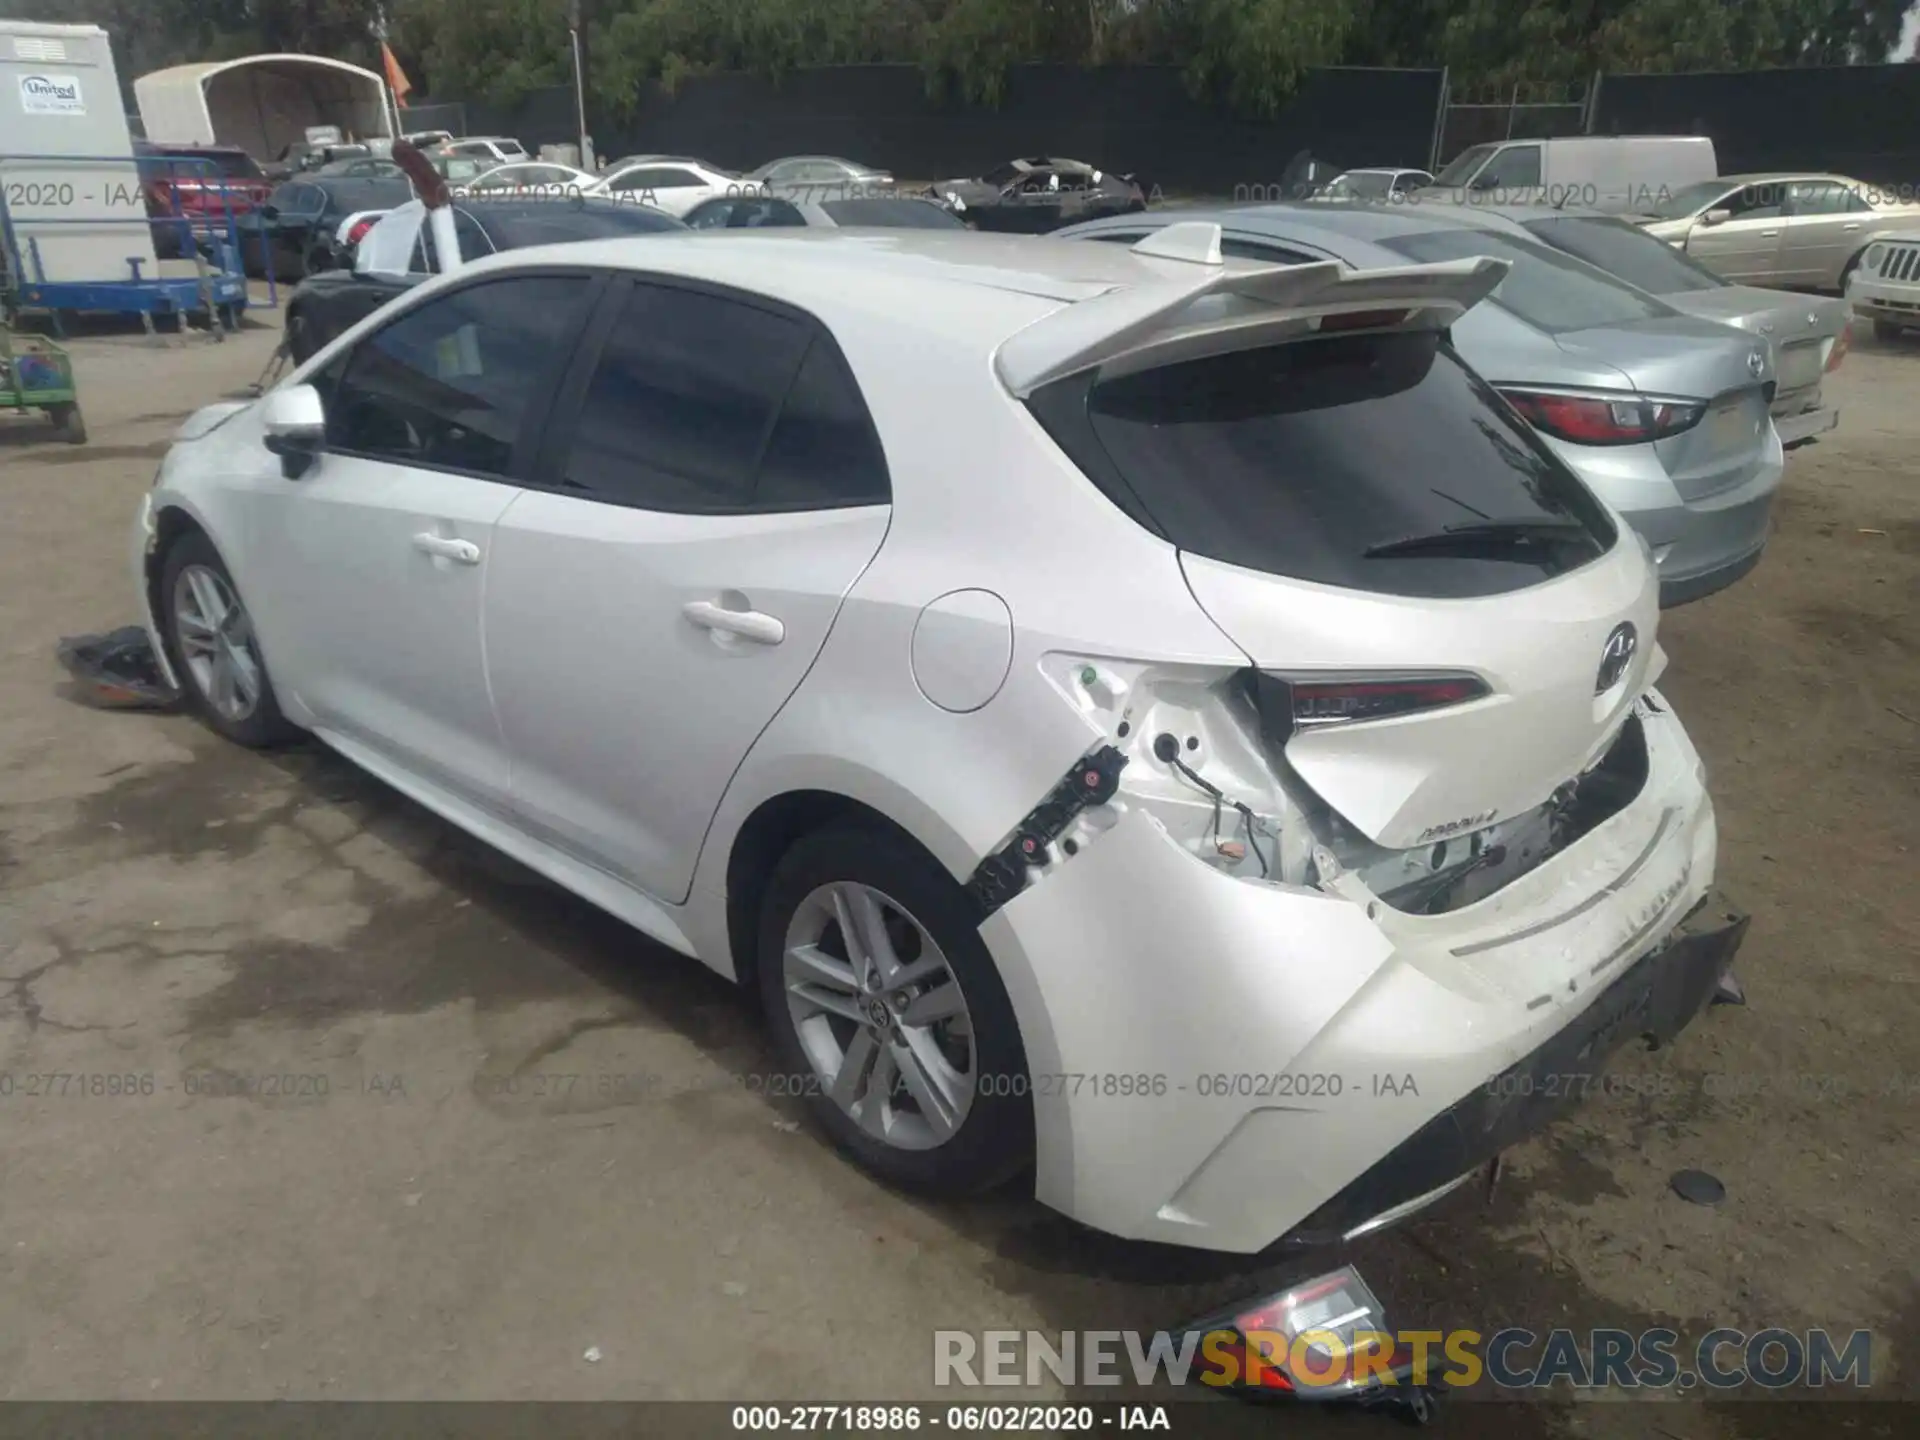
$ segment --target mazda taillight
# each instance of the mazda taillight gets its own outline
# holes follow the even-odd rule
[[[1824,368],[1829,374],[1839,369],[1848,351],[1850,343],[1850,326],[1843,326],[1832,345]]]
[[[1280,745],[1300,730],[1394,719],[1460,705],[1486,697],[1492,692],[1480,677],[1463,672],[1403,673],[1359,673],[1336,675],[1284,675],[1255,670],[1245,672],[1250,693],[1268,740]]]
[[[365,218],[355,223],[348,232],[345,238],[345,243],[350,246],[357,245],[374,224],[375,220],[371,218]]]
[[[1708,407],[1704,401],[1663,399],[1622,392],[1584,393],[1503,388],[1501,393],[1537,429],[1562,440],[1587,445],[1622,445],[1648,442],[1684,432],[1699,422]]]

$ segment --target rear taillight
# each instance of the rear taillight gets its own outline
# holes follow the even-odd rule
[[[374,219],[368,218],[356,222],[350,229],[345,238],[345,243],[350,246],[357,245],[375,223]]]
[[[1562,440],[1587,445],[1618,445],[1642,443],[1681,433],[1698,423],[1707,409],[1705,402],[1653,398],[1631,393],[1581,393],[1503,388],[1502,394],[1535,428]]]
[[[153,200],[164,209],[171,209],[173,204],[173,188],[170,182],[165,180],[150,181],[150,189]]]
[[[1488,685],[1476,675],[1458,672],[1281,676],[1258,670],[1244,672],[1267,739],[1281,745],[1297,731],[1394,719],[1468,703],[1491,694]]]
[[[1850,326],[1843,326],[1831,347],[1824,370],[1830,373],[1839,369],[1848,351],[1850,343]]]

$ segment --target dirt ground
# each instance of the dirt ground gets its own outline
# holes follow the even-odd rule
[[[754,1012],[722,982],[507,864],[324,751],[249,755],[180,717],[98,713],[65,694],[55,640],[132,620],[131,515],[180,417],[254,379],[275,338],[270,315],[231,341],[105,335],[76,343],[92,443],[60,446],[35,422],[0,419],[0,1371],[0,1398],[956,1398],[932,1388],[932,1330],[1161,1327],[1255,1290],[1265,1269],[1101,1240],[1012,1195],[951,1207],[901,1199],[851,1169],[747,1080],[769,1063]],[[1737,588],[1665,619],[1666,689],[1705,755],[1722,825],[1722,884],[1755,915],[1740,967],[1751,1005],[1713,1010],[1667,1051],[1624,1061],[1644,1091],[1599,1098],[1512,1160],[1490,1201],[1476,1189],[1356,1252],[1396,1321],[1451,1327],[1871,1328],[1874,1389],[1920,1396],[1920,1149],[1912,1143],[1920,1094],[1920,349],[1862,342],[1831,384],[1844,416],[1838,435],[1791,458],[1766,563]],[[1797,1407],[1681,1402],[1647,1410],[1611,1403],[1450,1406],[1449,1433],[1757,1438],[1829,1431]],[[1728,1189],[1719,1209],[1684,1204],[1666,1183],[1683,1166],[1711,1170]],[[1312,1418],[1307,1431],[1358,1435],[1383,1422]],[[1862,1433],[1894,1434],[1891,1408],[1869,1407]],[[29,1076],[72,1076],[55,1094]]]

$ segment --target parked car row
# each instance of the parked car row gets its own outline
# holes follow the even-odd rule
[[[965,226],[686,225],[636,204],[467,198],[453,219],[480,262],[429,278],[418,201],[373,224],[337,303],[380,270],[392,291],[257,401],[213,405],[187,421],[138,512],[134,565],[162,669],[213,730],[252,747],[310,735],[531,868],[760,995],[780,1068],[828,1140],[892,1184],[960,1196],[1027,1174],[1040,1201],[1110,1234],[1238,1253],[1355,1238],[1419,1211],[1550,1120],[1556,1104],[1516,1102],[1640,1035],[1669,1041],[1710,1001],[1746,924],[1714,891],[1718,835],[1699,757],[1658,685],[1663,580],[1696,580],[1761,535],[1782,449],[1768,412],[1773,352],[1754,337],[1689,315],[1528,234],[1523,223],[1319,204],[1105,216],[1053,237],[969,233]],[[515,249],[517,229],[590,224],[598,237]]]

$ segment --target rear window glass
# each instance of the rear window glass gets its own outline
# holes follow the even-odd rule
[[[1659,296],[1725,288],[1727,282],[1671,245],[1626,222],[1595,217],[1562,217],[1527,220],[1526,227],[1549,245],[1576,256],[1641,289]]]
[[[1036,392],[1031,407],[1051,435],[1106,494],[1142,524],[1182,550],[1250,569],[1349,589],[1414,596],[1467,597],[1517,590],[1584,564],[1612,545],[1615,531],[1599,504],[1436,332],[1388,332],[1329,337],[1208,357],[1104,380],[1086,375],[1068,377]],[[1546,544],[1443,544],[1369,556],[1369,549],[1486,522],[1577,522],[1584,530]]]
[[[1417,262],[1440,262],[1476,256],[1489,256],[1510,261],[1513,268],[1492,295],[1492,301],[1543,332],[1563,333],[1662,317],[1676,313],[1662,302],[1624,284],[1586,262],[1537,242],[1501,231],[1463,228],[1384,237],[1378,243]]]
[[[821,207],[839,226],[872,226],[896,228],[952,229],[965,228],[962,222],[945,210],[929,202],[911,199],[867,198],[825,201]]]

